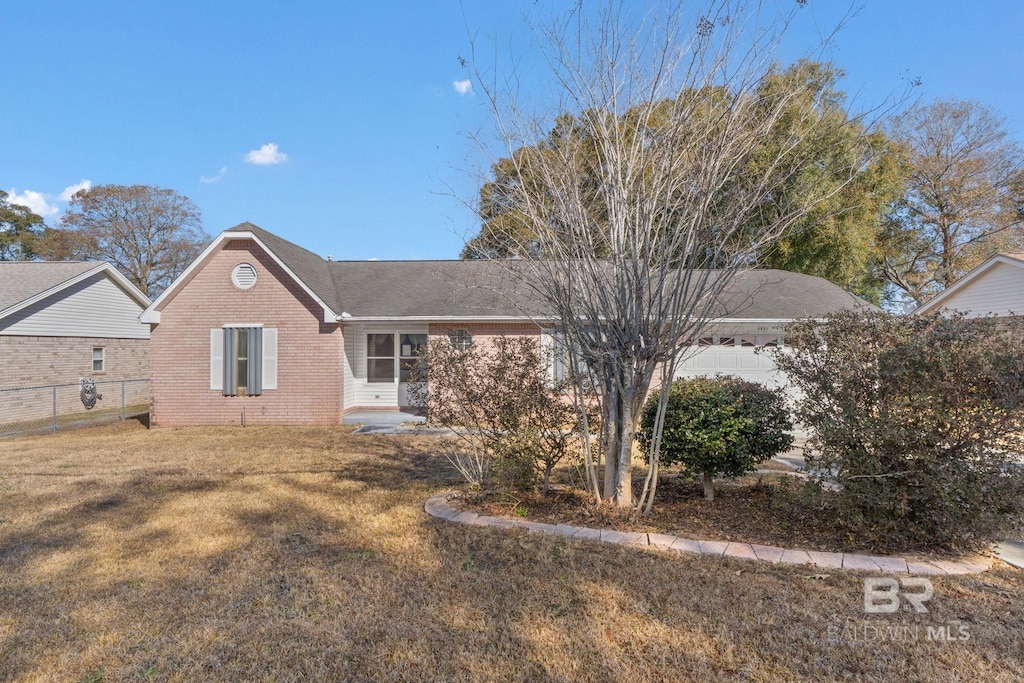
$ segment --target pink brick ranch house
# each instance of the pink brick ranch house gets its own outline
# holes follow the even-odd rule
[[[389,417],[399,421],[399,410],[411,407],[409,375],[418,350],[433,336],[444,336],[459,344],[497,335],[524,334],[550,340],[556,321],[524,313],[523,299],[499,264],[479,261],[329,261],[248,222],[221,233],[190,267],[139,318],[151,326],[152,425],[159,426],[241,424],[335,424]],[[772,385],[783,381],[767,356],[753,353],[756,346],[780,343],[783,326],[794,318],[861,306],[865,304],[824,279],[779,271],[751,271],[737,280],[735,299],[743,301],[713,323],[699,341],[700,352],[682,364],[679,375],[727,372]]]

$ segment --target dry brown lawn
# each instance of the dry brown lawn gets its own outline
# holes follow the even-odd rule
[[[72,681],[207,680],[554,680],[558,681],[747,680],[1024,680],[1024,575],[1005,568],[974,577],[937,579],[929,614],[864,615],[861,576],[693,556],[678,556],[502,530],[447,524],[422,513],[424,498],[455,483],[431,439],[352,435],[344,428],[206,428],[150,431],[134,423],[0,444],[0,679]],[[965,625],[969,640],[929,641],[925,626]]]

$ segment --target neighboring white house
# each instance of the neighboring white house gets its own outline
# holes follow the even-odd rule
[[[1024,253],[996,254],[971,271],[951,286],[916,309],[915,314],[938,312],[942,310],[959,311],[970,317],[1024,315]]]
[[[54,399],[45,401],[26,390],[8,391],[17,388],[72,384],[89,377],[98,382],[114,380],[147,378],[149,373],[149,326],[139,322],[138,317],[149,304],[149,299],[114,268],[105,262],[0,262],[0,369],[0,422],[35,418],[40,410],[48,414],[52,412]],[[69,405],[60,407],[82,409],[81,403],[74,407],[78,390],[61,392]]]

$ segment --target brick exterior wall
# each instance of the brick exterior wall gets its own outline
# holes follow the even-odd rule
[[[0,336],[0,388],[32,386],[51,384],[77,383],[81,378],[92,377],[98,381],[145,378],[149,376],[149,340],[76,337]],[[94,347],[105,347],[105,370],[101,373],[92,372],[92,351]]]
[[[87,412],[81,402],[78,384],[81,378],[92,377],[97,383],[98,393],[105,397],[96,404],[98,409],[120,408],[121,384],[106,384],[128,379],[146,379],[149,375],[149,340],[81,337],[47,337],[0,335],[0,389],[61,385],[57,390],[57,411],[60,416]],[[13,391],[0,391],[0,424],[45,418],[53,413],[53,389],[45,388]],[[144,381],[126,386],[126,398],[130,403],[148,401],[148,388]],[[92,372],[92,349],[101,346],[105,349],[105,371]]]
[[[340,423],[343,385],[342,368],[343,349],[342,332],[338,323],[323,323],[323,309],[251,240],[227,241],[161,309],[161,322],[151,326],[152,425],[162,427],[196,425],[239,425],[244,408],[246,424],[330,425]],[[261,323],[264,327],[278,329],[278,352],[277,389],[264,390],[261,396],[223,396],[219,390],[210,390],[210,331],[225,324]],[[232,268],[243,262],[252,264],[258,272],[256,284],[249,290],[240,290],[231,283]]]

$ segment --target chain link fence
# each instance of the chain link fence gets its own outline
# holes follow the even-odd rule
[[[150,394],[149,379],[94,381],[94,387],[87,386],[86,382],[11,388],[0,388],[0,439],[37,435],[113,422],[148,414],[150,406]]]

